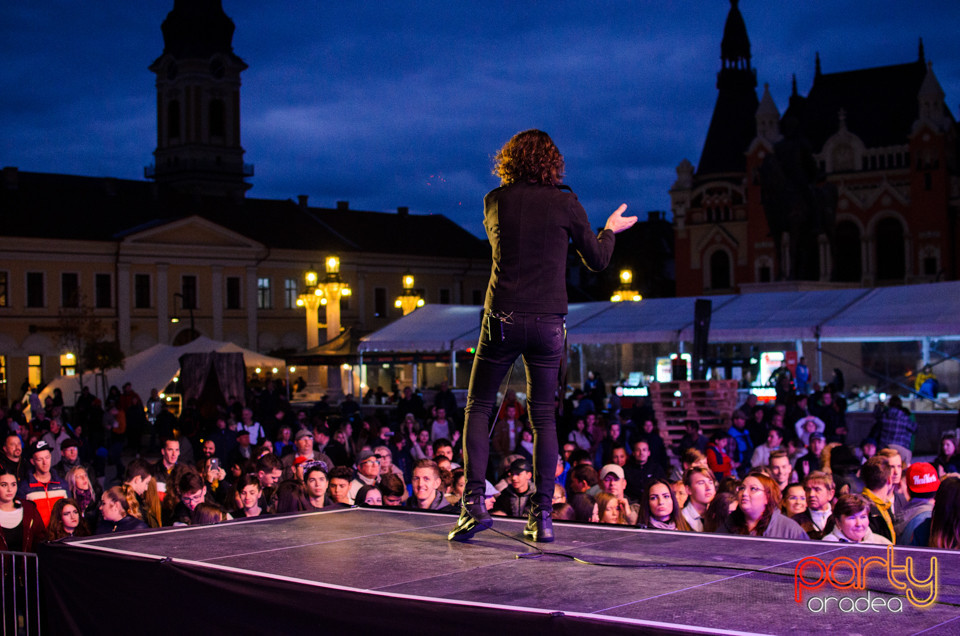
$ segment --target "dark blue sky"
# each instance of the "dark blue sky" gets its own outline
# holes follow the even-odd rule
[[[251,66],[242,76],[242,142],[256,171],[249,197],[288,198],[308,193],[312,205],[329,206],[346,199],[356,209],[391,210],[408,205],[413,213],[442,213],[479,235],[482,195],[498,183],[490,173],[492,155],[514,132],[535,126],[549,132],[567,158],[567,178],[598,227],[621,201],[634,212],[669,208],[668,190],[675,178],[675,166],[685,157],[696,165],[713,107],[723,25],[730,7],[728,0],[622,1],[330,2],[223,0],[224,10],[235,21],[234,51]],[[156,136],[154,75],[146,68],[164,49],[160,27],[174,0],[84,3],[65,0],[4,0],[0,12],[0,164],[25,170],[140,179],[151,160]],[[913,61],[920,36],[955,117],[960,96],[960,48],[956,43],[960,3],[890,0],[787,3],[744,0],[739,4],[750,36],[759,96],[766,81],[782,113],[794,72],[803,95],[813,80],[815,52],[819,50],[824,73]]]

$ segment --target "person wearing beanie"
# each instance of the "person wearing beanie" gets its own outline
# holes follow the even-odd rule
[[[932,464],[924,462],[918,462],[911,465],[907,471],[907,486],[911,499],[903,511],[903,520],[897,530],[897,544],[902,545],[912,545],[915,532],[922,523],[931,517],[934,504],[934,498],[940,482],[937,471]]]

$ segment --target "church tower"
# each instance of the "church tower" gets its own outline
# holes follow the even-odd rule
[[[240,135],[240,73],[248,67],[232,50],[234,23],[224,12],[220,0],[175,0],[174,7],[162,24],[164,51],[148,68],[156,74],[157,104],[157,146],[154,153],[155,165],[146,168],[146,176],[161,184],[167,184],[183,191],[211,195],[231,195],[241,197],[250,186],[244,179],[253,175],[253,165],[244,164]]]
[[[731,7],[726,22],[721,43],[721,56],[722,66],[717,77],[718,96],[708,132],[697,169],[697,175],[742,172],[745,168],[745,152],[756,135],[756,116],[758,101],[755,90],[757,83],[755,71],[751,66],[750,43],[743,17],[738,8],[738,0],[731,0]]]

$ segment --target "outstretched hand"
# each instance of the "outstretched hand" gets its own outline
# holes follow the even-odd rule
[[[621,204],[607,219],[604,229],[611,230],[616,234],[630,228],[637,222],[638,218],[635,216],[624,217],[623,214],[627,208],[627,204]]]

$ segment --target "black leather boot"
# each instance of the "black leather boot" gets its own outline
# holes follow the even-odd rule
[[[492,527],[492,518],[486,508],[484,498],[473,499],[468,503],[466,499],[461,500],[461,511],[455,528],[448,533],[448,541],[466,541],[473,537],[476,533]]]
[[[552,523],[552,510],[546,508],[537,511],[531,510],[528,514],[528,519],[523,532],[525,537],[537,542],[548,543],[554,541],[554,535]]]

